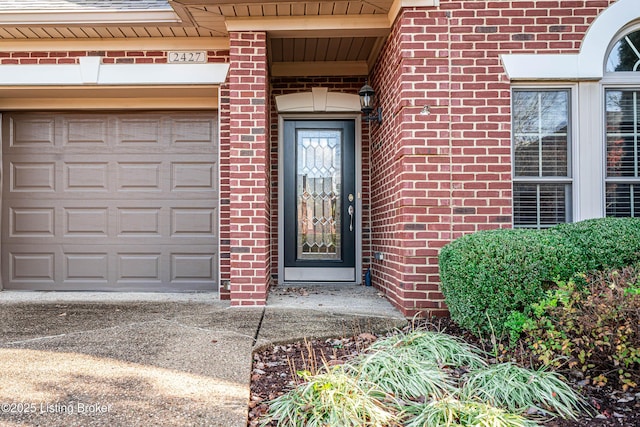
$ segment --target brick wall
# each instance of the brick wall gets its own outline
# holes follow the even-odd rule
[[[374,283],[386,292],[390,299],[408,315],[417,313],[444,314],[446,310],[439,288],[437,256],[441,247],[453,239],[478,230],[511,226],[511,202],[510,84],[501,64],[500,55],[508,53],[577,53],[588,26],[614,0],[536,1],[464,1],[442,0],[439,8],[412,8],[403,10],[396,21],[372,75],[372,84],[380,95],[387,121],[372,134],[371,151],[373,251],[383,252],[384,260],[374,262]],[[426,106],[430,114],[420,114]]]
[[[98,56],[103,57],[102,63],[106,64],[121,63],[134,63],[138,64],[147,63],[167,63],[168,51],[155,50],[143,51],[138,50],[130,51],[126,50],[112,51],[105,51],[83,50],[83,51],[19,52],[4,52],[0,51],[0,65],[4,65],[19,64],[23,65],[34,64],[78,64],[78,57],[93,56]],[[229,52],[226,50],[214,50],[207,52],[207,61],[210,63],[229,63]]]
[[[309,92],[315,87],[327,88],[331,92],[336,92],[356,94],[365,82],[366,76],[356,76],[352,77],[315,77],[293,78],[271,78],[271,100],[272,106],[270,119],[271,141],[271,152],[270,156],[271,168],[271,235],[272,269],[274,282],[277,282],[278,262],[278,245],[279,241],[278,230],[278,137],[278,114],[275,104],[275,96],[303,92]],[[363,273],[370,264],[370,187],[369,164],[369,126],[364,122],[362,130],[362,197],[363,203],[362,222],[363,234],[362,238],[363,252]]]
[[[263,305],[269,288],[271,275],[270,220],[269,132],[267,127],[269,107],[266,41],[266,32],[231,32],[230,37],[230,68],[228,85],[229,117],[228,148],[229,196],[230,284],[231,305]]]

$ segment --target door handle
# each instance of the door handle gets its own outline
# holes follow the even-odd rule
[[[349,230],[352,231],[353,231],[353,221],[354,209],[353,205],[349,205],[348,209],[348,213],[350,217]]]

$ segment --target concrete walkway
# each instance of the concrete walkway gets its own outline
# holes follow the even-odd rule
[[[405,320],[375,289],[358,286],[317,286],[274,289],[265,308],[231,308],[227,302],[216,300],[214,294],[38,293],[0,292],[0,426],[246,426],[252,351],[260,346],[303,338],[354,334],[390,329],[406,324]]]

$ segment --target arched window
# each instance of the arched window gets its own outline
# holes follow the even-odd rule
[[[607,72],[635,72],[640,71],[640,30],[637,30],[620,38],[615,44],[612,49],[607,60],[606,69]]]
[[[606,215],[618,217],[640,217],[640,86],[637,79],[640,74],[640,30],[635,30],[619,38],[612,47],[606,63],[606,71],[618,83],[615,87],[605,86],[605,122],[606,144],[606,176],[605,180],[606,208]]]

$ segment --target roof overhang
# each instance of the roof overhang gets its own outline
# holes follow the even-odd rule
[[[180,23],[181,19],[173,9],[150,10],[146,9],[139,10],[126,10],[112,11],[97,10],[79,11],[71,10],[67,11],[63,10],[38,10],[16,11],[0,11],[0,25],[57,25],[62,24],[69,25],[114,24],[122,25],[151,23],[156,24],[173,24]]]
[[[104,50],[119,46],[139,44],[138,51],[159,38],[175,45],[175,40],[195,41],[201,38],[229,40],[229,32],[259,31],[267,33],[267,48],[270,72],[274,76],[310,76],[314,75],[337,76],[360,76],[369,74],[394,23],[404,8],[431,8],[440,6],[440,0],[318,0],[299,2],[290,0],[158,0],[148,9],[118,6],[119,2],[102,2],[100,7],[87,7],[85,2],[69,2],[70,6],[62,10],[46,9],[42,6],[29,9],[30,2],[0,10],[0,39],[12,52],[17,49],[32,50],[58,49],[62,46],[89,46],[94,40],[104,43]],[[171,50],[161,44],[159,50]]]

